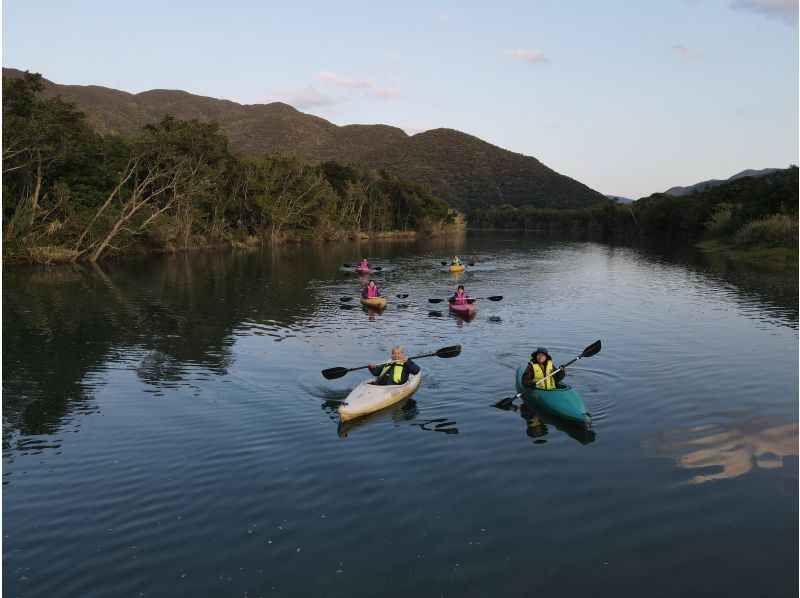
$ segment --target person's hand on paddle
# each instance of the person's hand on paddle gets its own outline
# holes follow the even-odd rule
[[[370,362],[369,368],[373,369],[377,367],[376,363],[372,362],[371,364]]]

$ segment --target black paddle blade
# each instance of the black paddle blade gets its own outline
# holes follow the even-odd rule
[[[485,299],[492,301],[501,301],[503,298],[503,296],[490,296]]]
[[[351,301],[352,299],[352,297],[340,297],[339,300],[343,302]]]
[[[475,266],[475,263],[473,262],[468,262],[468,265],[471,266]]]
[[[590,357],[600,352],[601,348],[601,340],[597,340],[597,341],[593,343],[589,346],[585,348],[581,355],[581,358]]]
[[[384,268],[377,266],[379,267],[374,267],[373,269],[377,271],[382,271],[383,269]]]
[[[448,358],[455,357],[459,355],[461,351],[461,345],[456,345],[454,346],[446,347],[438,350],[435,354],[438,357],[444,358]]]
[[[349,268],[351,267],[355,267],[352,264],[346,263],[341,264],[345,267]]]
[[[349,370],[344,367],[335,367],[327,369],[321,371],[322,375],[327,379],[334,379],[339,378],[345,375]]]
[[[510,406],[517,397],[518,396],[510,396],[512,397],[507,397],[502,399],[495,404],[493,405],[496,407],[501,408],[505,408]]]
[[[440,298],[429,298],[428,301],[429,302],[434,304],[443,302],[444,300]]]
[[[408,297],[410,295],[408,294],[397,294],[396,297],[399,298],[404,299]]]

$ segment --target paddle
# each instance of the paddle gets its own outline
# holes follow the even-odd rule
[[[450,263],[442,261],[441,263],[443,266],[447,266],[452,265],[454,264]],[[475,262],[469,262],[465,265],[474,266],[475,266]],[[463,261],[462,264],[463,266]]]
[[[590,357],[601,351],[601,340],[598,340],[586,347],[580,355],[558,368],[553,372],[536,383],[538,385],[581,358]],[[501,408],[511,404],[514,400],[522,396],[522,393],[518,393],[514,396],[501,399],[495,406],[500,407]]]
[[[399,298],[404,299],[408,297],[410,295],[408,294],[397,294],[396,297]]]
[[[482,300],[497,301],[501,301],[503,298],[503,296],[491,296],[483,298],[479,297],[475,298],[467,298],[468,303],[472,303],[476,300],[480,299]],[[445,299],[437,298],[429,298],[427,302],[434,303],[440,303],[446,300]]]
[[[434,352],[408,358],[413,360],[428,357],[435,356],[443,358],[449,358],[458,356],[461,351],[461,345],[457,345],[453,346],[445,347]],[[327,379],[336,379],[341,377],[352,371],[369,368],[369,365],[351,368],[337,367],[322,370],[322,375]]]
[[[346,263],[342,263],[343,266],[348,268],[352,268],[357,267],[357,265]],[[379,266],[376,267],[370,266],[370,269],[378,271],[382,271],[383,268]]]

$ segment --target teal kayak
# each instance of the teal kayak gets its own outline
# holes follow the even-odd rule
[[[591,416],[579,394],[569,385],[558,384],[556,389],[549,390],[526,388],[522,384],[522,379],[526,366],[517,368],[516,377],[516,388],[518,393],[535,408],[567,420],[589,426],[591,422]]]

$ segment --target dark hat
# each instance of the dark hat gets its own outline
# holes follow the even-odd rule
[[[537,354],[540,353],[544,354],[548,360],[552,360],[552,358],[549,354],[547,349],[543,347],[538,347],[531,355],[532,359],[536,360],[535,359]]]

